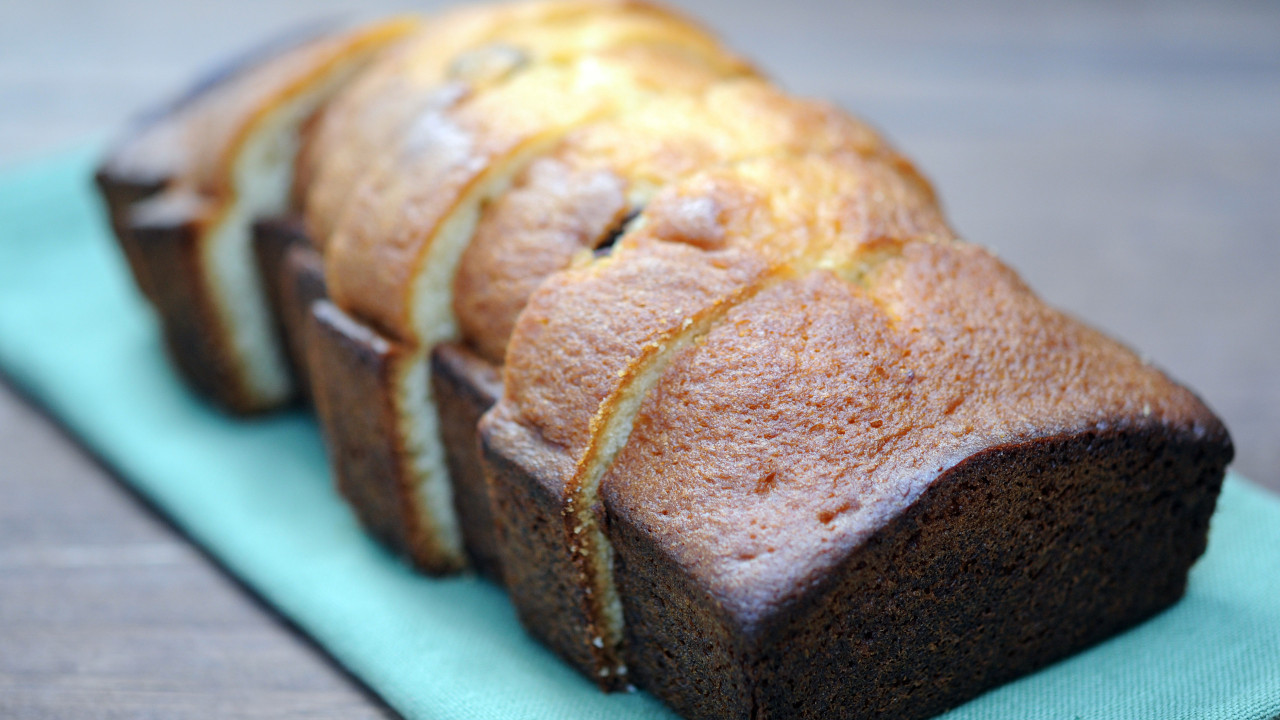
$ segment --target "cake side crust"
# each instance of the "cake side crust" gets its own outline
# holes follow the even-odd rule
[[[454,491],[454,501],[466,549],[473,564],[481,574],[498,583],[503,581],[501,554],[498,549],[488,483],[483,467],[477,427],[480,418],[497,400],[501,393],[500,369],[487,362],[461,344],[450,343],[437,346],[431,356],[432,379],[440,415],[441,432]]]
[[[276,332],[283,339],[289,366],[301,399],[308,404],[312,398],[310,371],[305,334],[310,323],[311,304],[328,298],[323,271],[323,259],[311,241],[300,217],[296,215],[283,215],[258,221],[254,227],[254,250]]]
[[[925,718],[955,706],[990,688],[1085,648],[1166,608],[1183,594],[1188,569],[1204,550],[1208,525],[1232,447],[1224,434],[1193,434],[1148,427],[1083,431],[982,450],[957,463],[934,480],[917,501],[853,551],[824,577],[814,578],[808,593],[747,630],[672,561],[627,514],[608,511],[627,616],[628,656],[636,681],[689,718]]]
[[[399,387],[398,374],[406,371],[405,364],[418,362],[414,354],[346,315],[334,305],[324,300],[313,303],[310,327],[305,331],[317,414],[324,432],[338,488],[368,530],[394,551],[407,556],[414,565],[432,574],[460,570],[463,560],[450,552],[424,524],[416,499],[405,438],[400,435],[395,399]]]
[[[327,287],[324,280],[323,261],[319,254],[310,244],[296,243],[287,249],[281,269],[282,273],[280,278],[281,324],[286,347],[297,364],[299,385],[305,399],[312,403],[314,395],[311,367],[307,349],[311,307],[315,302],[327,299]]]
[[[480,440],[494,516],[497,543],[501,552],[504,581],[524,628],[578,670],[606,689],[619,689],[621,678],[616,675],[599,675],[599,669],[611,666],[612,660],[603,643],[603,629],[596,627],[592,603],[578,563],[565,550],[563,515],[565,492],[562,478],[572,470],[573,458],[532,437],[522,427],[490,412],[480,421]],[[597,645],[590,637],[602,638]]]
[[[283,215],[255,221],[252,228],[252,245],[275,333],[285,339],[286,358],[290,373],[300,394],[309,399],[310,392],[305,381],[305,347],[302,343],[301,328],[305,326],[305,314],[299,316],[291,305],[291,289],[286,286],[293,284],[287,276],[301,268],[287,269],[287,257],[293,247],[308,244],[305,230],[294,216]],[[303,306],[304,312],[309,312],[309,302]],[[311,299],[324,299],[323,294]]]
[[[95,182],[105,203],[113,233],[128,263],[136,284],[146,298],[154,301],[153,284],[148,273],[148,263],[130,227],[129,219],[132,208],[135,204],[162,191],[170,179],[162,176],[126,175],[113,171],[109,166],[104,166],[95,173]]]

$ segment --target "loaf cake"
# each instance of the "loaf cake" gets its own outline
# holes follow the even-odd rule
[[[991,253],[956,237],[926,180],[872,129],[829,104],[790,96],[692,22],[660,7],[630,0],[551,0],[459,9],[428,20],[405,18],[275,43],[147,119],[118,145],[98,173],[116,231],[140,286],[159,312],[175,360],[197,388],[234,412],[254,412],[309,397],[321,421],[339,489],[368,531],[419,568],[436,574],[472,567],[506,587],[527,629],[603,689],[645,688],[689,718],[927,717],[1128,627],[1176,601],[1199,554],[1232,445],[1224,427],[1199,399],[1121,345],[1044,304]]]

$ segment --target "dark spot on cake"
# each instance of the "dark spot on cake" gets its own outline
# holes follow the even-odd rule
[[[823,524],[830,524],[835,518],[848,511],[853,507],[852,503],[846,501],[834,508],[829,508],[821,510],[817,516],[819,521]]]
[[[774,470],[769,472],[757,481],[754,492],[758,494],[767,494],[773,490],[777,482],[777,472]]]
[[[600,257],[608,255],[619,239],[626,233],[630,226],[640,215],[643,211],[643,207],[633,209],[626,213],[616,225],[610,229],[596,246],[594,250],[595,256]]]

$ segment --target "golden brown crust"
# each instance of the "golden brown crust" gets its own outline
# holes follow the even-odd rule
[[[499,180],[503,171],[523,165],[522,155],[539,151],[576,125],[641,101],[646,95],[693,91],[729,74],[747,72],[742,64],[707,37],[670,17],[647,9],[639,13],[628,3],[625,12],[587,16],[572,23],[524,28],[510,40],[522,51],[527,42],[557,49],[552,61],[527,63],[497,84],[460,94],[414,117],[413,127],[381,150],[385,159],[358,182],[326,247],[328,279],[337,304],[399,338],[414,339],[426,329],[414,327],[414,292],[421,265],[443,223],[487,180]]]
[[[585,449],[590,439],[590,422],[601,402],[628,376],[628,368],[659,347],[662,342],[685,327],[686,319],[711,312],[734,299],[770,271],[767,263],[735,247],[710,255],[679,243],[658,243],[613,259],[553,276],[540,288],[521,316],[510,345],[504,373],[504,396],[501,417],[535,428],[543,439],[574,459]],[[589,332],[586,328],[608,328],[606,333]],[[607,294],[616,304],[598,303]]]
[[[249,126],[263,114],[333,70],[335,63],[378,47],[409,31],[417,22],[405,17],[350,30],[321,32],[302,38],[291,37],[273,42],[207,78],[180,100],[146,118],[111,150],[99,173],[109,180],[162,187],[179,182],[189,190],[216,197],[228,190],[229,168]]]
[[[835,159],[816,156],[767,158],[714,169],[667,188],[656,197],[641,216],[642,225],[619,241],[613,255],[550,277],[530,300],[508,345],[503,415],[537,430],[545,440],[576,458],[590,442],[591,421],[603,401],[631,379],[635,364],[697,318],[748,296],[757,286],[797,263],[841,265],[886,238],[949,237],[949,231],[921,189],[909,183],[894,183],[885,164],[849,154]]]
[[[447,82],[448,62],[458,53],[491,35],[499,14],[492,6],[456,10],[433,19],[390,50],[319,111],[297,159],[295,194],[298,206],[304,210],[309,237],[322,248],[333,233],[355,187],[367,169],[417,115],[432,107],[452,104],[462,90],[460,84]]]
[[[628,443],[603,480],[606,497],[651,534],[680,567],[746,625],[776,609],[914,501],[938,473],[981,448],[1107,427],[1157,427],[1201,435],[1221,427],[1195,398],[1121,346],[1041,304],[1007,268],[976,246],[910,244],[862,289],[824,271],[776,285],[731,311],[720,326],[674,361],[641,410]]]
[[[193,144],[191,118],[222,94],[243,96],[226,88],[251,81],[253,68],[275,56],[285,54],[315,38],[313,34],[304,37],[295,35],[276,39],[214,71],[202,79],[178,99],[139,118],[122,138],[114,144],[95,173],[95,180],[105,200],[113,229],[139,286],[146,296],[154,301],[150,281],[146,274],[148,264],[130,230],[130,217],[134,205],[164,190],[180,178],[189,164]]]
[[[181,169],[180,182],[212,197],[224,197],[232,192],[231,183],[233,167],[240,149],[257,122],[278,107],[316,84],[347,62],[378,49],[411,31],[419,22],[411,18],[396,18],[347,31],[324,35],[261,63],[232,82],[220,86],[202,98],[197,107],[193,107],[188,120],[187,160]]]
[[[921,198],[932,199],[928,185],[867,126],[825,103],[792,98],[763,80],[748,77],[725,80],[701,94],[676,94],[655,98],[626,114],[589,124],[570,132],[553,152],[535,162],[511,190],[489,205],[461,262],[455,285],[454,305],[462,337],[492,362],[501,363],[514,322],[531,294],[551,272],[568,267],[580,251],[593,248],[621,229],[620,218],[629,208],[636,212],[658,190],[685,177],[743,160],[838,152],[868,158],[893,169]]]
[[[671,10],[632,0],[550,0],[460,8],[436,17],[368,71],[323,110],[306,151],[300,156],[298,172],[311,236],[322,246],[336,230],[352,195],[373,161],[376,166],[419,117],[440,112],[461,100],[464,95],[482,91],[507,79],[513,72],[535,63],[562,62],[583,52],[639,44],[660,37],[675,47],[701,48],[704,53],[714,49],[708,35],[681,18],[679,27]],[[745,68],[745,62],[718,50],[726,65]]]

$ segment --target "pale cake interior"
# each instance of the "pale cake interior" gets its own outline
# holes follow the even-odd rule
[[[366,55],[339,64],[319,81],[263,114],[247,133],[232,166],[231,193],[223,208],[210,225],[201,245],[206,279],[246,393],[260,407],[282,404],[293,393],[293,383],[288,370],[282,341],[275,330],[251,244],[252,223],[260,218],[282,214],[288,210],[292,191],[294,163],[300,146],[302,124],[364,64]]]

